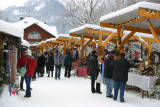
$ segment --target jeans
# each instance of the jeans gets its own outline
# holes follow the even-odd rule
[[[113,80],[109,78],[106,78],[106,96],[111,96],[112,94],[111,95],[112,91],[113,85]]]
[[[61,70],[61,65],[55,65],[55,78],[58,78],[56,77],[60,78]]]
[[[31,82],[31,80],[32,76],[24,76],[26,84],[26,96],[31,96],[30,86]]]
[[[117,100],[118,92],[120,88],[120,100],[121,102],[124,101],[124,94],[126,82],[118,82],[114,81],[114,95],[113,99],[116,100]]]

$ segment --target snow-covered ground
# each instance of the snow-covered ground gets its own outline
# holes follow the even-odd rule
[[[107,98],[106,99],[105,92],[105,87],[103,84],[101,87],[103,94],[92,94],[90,88],[91,84],[90,83],[90,79],[86,79],[82,77],[71,76],[71,78],[64,78],[63,75],[64,70],[62,68],[62,73],[61,80],[56,80],[52,77],[47,77],[46,73],[45,76],[40,78],[39,76],[36,81],[32,81],[31,86],[33,88],[32,93],[32,97],[30,98],[25,98],[23,97],[25,93],[24,91],[20,91],[19,95],[15,95],[9,96],[8,87],[9,86],[5,86],[2,94],[0,97],[0,107],[160,107],[160,101],[146,98],[142,99],[141,94],[137,92],[133,91],[131,91],[125,92],[125,103],[120,103],[118,98],[118,101],[113,101],[113,99]]]

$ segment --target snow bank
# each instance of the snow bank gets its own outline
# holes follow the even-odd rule
[[[160,101],[146,98],[146,97],[142,99],[141,95],[142,94],[134,91],[126,91],[124,97],[126,102],[124,103],[120,103],[119,98],[119,96],[116,102],[112,100],[114,99],[106,98],[106,88],[104,84],[101,84],[101,88],[102,94],[92,94],[91,91],[90,86],[91,82],[90,79],[86,79],[83,77],[78,77],[71,75],[71,78],[64,78],[64,69],[62,69],[62,71],[61,80],[56,80],[52,77],[47,77],[47,74],[44,75],[44,77],[38,77],[36,81],[32,81],[31,86],[34,89],[30,92],[32,93],[32,97],[30,98],[25,98],[23,97],[25,93],[24,91],[19,92],[19,95],[13,96],[13,94],[10,98],[8,90],[8,86],[5,86],[5,87],[2,94],[0,98],[0,107],[159,107],[160,103]],[[24,83],[24,89],[25,87],[25,81]]]

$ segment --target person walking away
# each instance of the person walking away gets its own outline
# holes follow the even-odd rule
[[[113,76],[113,67],[109,64],[111,64],[112,60],[114,60],[114,58],[116,55],[116,51],[114,50],[110,52],[112,53],[110,54],[109,54],[104,63],[104,76],[106,84],[106,97],[111,98],[113,98],[112,92],[113,82],[112,78]]]
[[[31,51],[32,50],[29,50],[25,51],[25,56],[22,56],[19,61],[18,64],[19,67],[21,68],[25,66],[26,63],[26,66],[27,72],[26,72],[24,77],[26,84],[26,93],[24,97],[31,97],[31,90],[30,86],[31,82],[31,79],[34,73],[34,71],[37,65],[36,59],[32,56]]]
[[[56,51],[55,53],[56,55],[54,57],[55,71],[55,78],[56,80],[58,76],[58,79],[60,79],[61,71],[61,69],[63,61],[63,56],[61,52]]]
[[[54,65],[54,58],[52,54],[53,53],[49,53],[47,67],[48,65],[48,77],[50,77],[50,72],[51,70],[51,75],[53,78]]]
[[[96,51],[92,51],[92,55],[90,59],[91,92],[94,93],[97,91],[97,88],[99,88],[99,86],[98,87],[96,86],[96,90],[94,86],[95,86],[95,81],[97,78],[98,77],[98,73],[99,73],[98,62],[97,58],[98,58],[97,53]],[[97,85],[97,84],[96,85]]]
[[[71,55],[70,56],[70,52],[67,52],[67,56],[66,54],[64,61],[65,71],[65,77],[66,77],[70,78],[71,66],[72,61],[73,59]]]
[[[124,92],[126,83],[128,80],[128,71],[130,67],[130,66],[129,62],[125,59],[125,54],[123,53],[120,54],[120,59],[113,60],[111,63],[111,66],[113,66],[113,72],[114,88],[114,95],[113,100],[117,100],[118,92],[120,88],[120,102],[125,102],[124,97]]]
[[[38,73],[38,77],[40,72],[40,77],[43,77],[45,64],[45,57],[42,52],[41,54],[40,52],[40,54],[37,61]]]

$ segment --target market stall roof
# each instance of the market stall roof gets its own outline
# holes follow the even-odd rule
[[[30,43],[25,40],[22,40],[22,41],[21,45],[24,46],[28,47],[29,48],[30,47]]]
[[[19,28],[16,26],[10,23],[0,20],[0,32],[5,33],[9,35],[11,35],[19,38],[23,37],[24,33],[23,29]]]
[[[69,31],[70,35],[70,36],[74,34],[77,35],[79,35],[79,37],[85,35],[92,37],[93,36],[98,37],[99,36],[99,32],[101,29],[102,33],[102,37],[105,38],[109,36],[107,35],[109,35],[113,32],[117,32],[117,30],[116,29],[108,28],[104,28],[99,26],[99,25],[86,24],[82,26],[74,29],[72,29]]]
[[[39,26],[52,35],[56,37],[57,37],[57,33],[56,26],[49,26],[46,24],[32,17],[26,17],[25,19],[18,21],[20,22],[12,23],[15,25],[23,29],[25,29],[29,27],[34,24],[38,25]]]
[[[160,27],[160,22],[159,15],[157,16],[156,14],[158,13],[155,13],[160,11],[160,4],[158,4],[147,2],[140,2],[125,8],[112,13],[106,15],[101,17],[100,20],[100,22],[108,23],[116,25],[121,24],[121,23],[126,24],[127,26],[135,27],[140,28],[149,29],[149,27],[147,22],[144,18],[144,20],[137,23],[130,24],[127,25],[128,24],[126,23],[131,23],[131,21],[138,20],[138,18],[142,18],[145,15],[149,17],[157,18],[155,19],[150,19],[151,23],[152,23],[154,28],[156,28]],[[145,10],[147,11],[147,14],[144,14]]]

